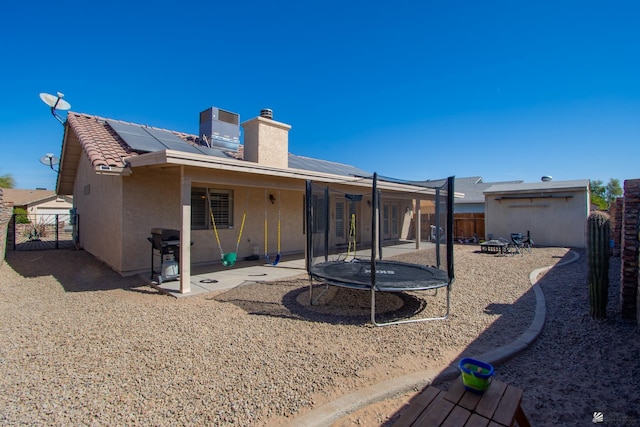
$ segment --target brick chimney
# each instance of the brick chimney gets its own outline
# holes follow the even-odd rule
[[[244,160],[255,162],[261,165],[282,168],[288,168],[288,133],[292,126],[273,120],[273,112],[268,109],[263,109],[258,117],[249,120],[242,123],[244,130]]]

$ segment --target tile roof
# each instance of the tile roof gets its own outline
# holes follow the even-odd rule
[[[126,165],[124,159],[136,155],[112,129],[106,125],[105,119],[95,116],[69,112],[67,116],[67,122],[76,135],[83,150],[94,168],[102,165],[122,168]]]
[[[140,155],[141,154],[131,149],[127,144],[109,125],[107,121],[123,123],[129,125],[169,132],[177,136],[188,144],[196,146],[200,145],[199,138],[195,135],[159,128],[142,125],[74,112],[69,112],[67,116],[67,123],[76,135],[83,150],[94,168],[102,166],[108,166],[122,168],[126,166],[126,159]],[[289,167],[311,171],[329,173],[339,175],[370,176],[371,174],[353,166],[339,163],[299,156],[289,153]],[[240,145],[238,151],[220,149],[211,154],[217,157],[228,158],[239,160],[244,160],[244,146]]]

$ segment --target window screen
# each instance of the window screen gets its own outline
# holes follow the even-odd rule
[[[206,196],[206,189],[202,188],[193,188],[191,194],[191,219],[192,229],[204,229],[208,228],[208,210]]]
[[[228,227],[233,225],[232,199],[229,191],[213,190],[209,190],[211,207],[216,224],[217,227]]]
[[[213,227],[211,217],[212,212],[217,228],[228,228],[233,226],[233,191],[207,188],[193,188],[191,194],[191,209],[192,229],[207,229]],[[207,194],[209,198],[207,201]]]
[[[325,231],[326,227],[326,201],[324,196],[314,195],[313,200],[314,213],[313,211],[314,219],[314,229],[313,231],[317,233]]]
[[[339,200],[336,204],[335,224],[336,228],[336,238],[344,238],[344,233],[345,229],[344,220],[345,202]]]

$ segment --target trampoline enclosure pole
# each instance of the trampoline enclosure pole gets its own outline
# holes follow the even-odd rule
[[[435,215],[436,222],[435,226],[436,248],[436,265],[439,269],[441,264],[440,249],[440,241],[441,237],[440,228],[440,188],[436,188]]]
[[[329,246],[329,220],[330,216],[329,197],[329,188],[325,186],[324,195],[324,209],[325,207],[324,216],[325,229],[324,240],[325,258],[325,262],[328,262]]]
[[[447,267],[449,283],[453,282],[455,277],[454,270],[454,262],[453,239],[454,215],[454,188],[455,176],[448,177],[447,194]]]
[[[377,173],[374,173],[372,187],[373,185],[372,194],[372,223],[371,228],[372,232],[371,237],[372,240],[371,245],[371,284],[373,288],[375,285],[375,261],[377,257],[377,252],[379,241],[379,229],[378,231],[379,223],[379,195],[377,191]]]
[[[306,231],[306,257],[305,261],[309,279],[309,287],[310,305],[313,305],[313,280],[311,272],[311,266],[313,254],[312,232],[313,228],[312,226],[313,222],[313,207],[311,203],[312,199],[312,182],[308,179],[306,182],[305,209]]]
[[[379,206],[377,187],[377,173],[374,172],[372,186],[372,209],[371,240],[372,238],[371,247],[371,254],[370,267],[371,271],[370,275],[371,287],[371,320],[375,325],[375,297],[376,275],[376,249],[378,244]]]
[[[312,183],[309,179],[306,182],[305,209],[305,215],[306,225],[305,229],[306,233],[306,259],[305,257],[307,273],[310,273],[311,265],[311,261],[313,256],[312,249],[313,248],[312,241],[312,233],[313,211],[311,203],[312,197]]]
[[[382,239],[380,238],[381,232],[382,222],[380,216],[382,211],[381,206],[382,206],[381,193],[377,191],[378,200],[377,201],[377,207],[378,213],[376,216],[376,221],[375,225],[377,229],[377,239],[378,251],[377,256],[380,261],[383,257],[383,250]]]

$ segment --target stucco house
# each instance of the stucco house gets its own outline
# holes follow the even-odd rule
[[[8,189],[3,189],[3,202],[15,208],[22,208],[26,210],[29,215],[35,218],[36,215],[68,215],[73,205],[71,196],[65,195],[57,195],[55,191],[43,189]]]
[[[590,210],[589,179],[564,181],[543,181],[535,183],[503,184],[493,185],[484,191],[485,201],[485,224],[487,237],[497,238],[502,237],[509,239],[511,233],[525,233],[530,230],[532,239],[536,245],[551,246],[564,246],[582,248],[586,247],[586,235],[585,226]]]
[[[291,126],[274,120],[271,110],[264,110],[256,117],[241,123],[237,114],[212,107],[200,113],[199,134],[195,135],[68,111],[63,138],[59,173],[56,190],[59,195],[72,195],[79,222],[78,245],[124,276],[149,272],[151,246],[148,239],[153,228],[180,229],[180,292],[190,293],[190,266],[221,261],[218,242],[225,252],[237,250],[238,259],[263,252],[266,237],[268,250],[273,256],[279,246],[282,254],[304,253],[306,243],[304,217],[304,198],[307,179],[342,186],[346,193],[332,198],[330,212],[339,229],[349,227],[348,216],[356,209],[358,241],[366,243],[370,237],[371,207],[366,201],[353,207],[344,194],[364,191],[370,184],[370,173],[353,166],[293,155],[288,150],[288,133]],[[400,182],[381,181],[378,186],[384,215],[384,240],[391,241],[407,237],[420,200],[433,198],[435,190]],[[345,243],[349,236],[347,231],[331,236],[333,246]],[[244,128],[244,143],[239,142],[240,126]]]

